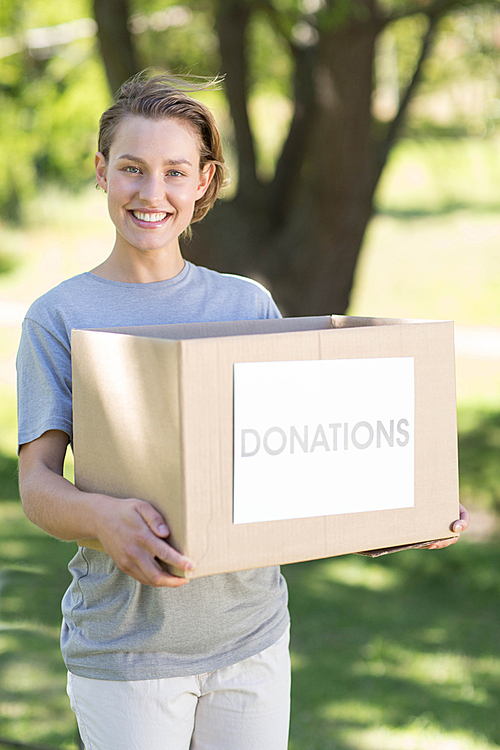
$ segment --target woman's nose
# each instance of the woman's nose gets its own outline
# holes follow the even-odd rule
[[[161,176],[152,174],[145,177],[141,182],[139,193],[141,200],[146,201],[151,204],[155,205],[164,200],[165,192],[163,180]]]

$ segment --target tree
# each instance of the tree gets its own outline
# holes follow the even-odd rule
[[[221,202],[195,230],[194,238],[185,251],[196,261],[213,268],[252,276],[266,282],[287,315],[307,315],[344,312],[347,308],[363,236],[373,212],[373,196],[390,151],[399,138],[408,107],[415,94],[441,18],[459,4],[459,0],[417,0],[393,3],[391,7],[379,0],[290,0],[288,5],[271,0],[213,0],[206,12],[212,13],[219,46],[221,71],[226,74],[225,90],[233,120],[238,164],[238,189],[232,200]],[[248,33],[254,14],[262,14],[285,45],[293,63],[292,86],[293,115],[273,176],[265,182],[257,172],[255,140],[248,113],[250,55]],[[400,96],[398,111],[389,123],[379,123],[372,113],[374,63],[377,40],[389,24],[419,13],[427,20],[412,74]],[[116,73],[115,57],[130,60],[134,44],[127,30],[128,0],[94,0],[95,14],[102,38],[106,32],[109,44],[101,48],[111,88],[117,90],[125,74]],[[104,12],[115,17],[105,31],[102,19]],[[128,67],[127,75],[134,73],[135,64]]]
[[[94,177],[92,166],[96,142],[96,121],[109,100],[109,93],[102,69],[102,62],[95,53],[96,20],[84,16],[79,2],[62,5],[55,0],[45,0],[42,4],[26,0],[4,0],[0,5],[0,83],[0,161],[5,165],[0,174],[0,218],[19,224],[29,216],[29,201],[39,193],[42,186],[52,181],[66,189],[77,189]]]

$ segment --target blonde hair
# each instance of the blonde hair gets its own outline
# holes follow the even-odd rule
[[[214,79],[201,84],[164,74],[147,78],[143,72],[122,85],[115,97],[114,102],[101,116],[99,130],[98,149],[108,161],[111,146],[119,126],[124,119],[130,116],[141,116],[154,119],[171,118],[187,124],[196,136],[200,152],[200,171],[210,164],[215,166],[214,175],[205,194],[196,201],[191,223],[200,221],[214,204],[227,177],[222,151],[220,134],[211,111],[203,104],[189,95],[187,91],[200,91],[212,88],[219,83],[219,79]]]

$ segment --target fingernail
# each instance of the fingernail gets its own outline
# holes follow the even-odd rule
[[[164,524],[160,524],[158,527],[158,533],[161,535],[168,535],[168,529],[166,525]]]
[[[187,561],[185,564],[185,570],[193,570],[196,568],[196,564],[195,563],[191,561]]]
[[[455,530],[456,532],[460,532],[463,531],[464,527],[462,523],[459,523],[455,524]]]

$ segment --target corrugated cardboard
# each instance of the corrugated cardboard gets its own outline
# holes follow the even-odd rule
[[[455,536],[449,527],[458,517],[458,486],[453,322],[417,321],[328,316],[308,318],[171,325],[72,331],[75,477],[79,489],[122,497],[137,497],[151,502],[165,517],[171,531],[170,544],[198,562],[193,577],[363,551],[400,547]],[[235,363],[316,360],[335,360],[414,357],[414,507],[238,524],[233,523],[233,368]],[[80,544],[102,549],[96,540],[84,540]],[[373,485],[373,493],[384,493],[383,487]]]

